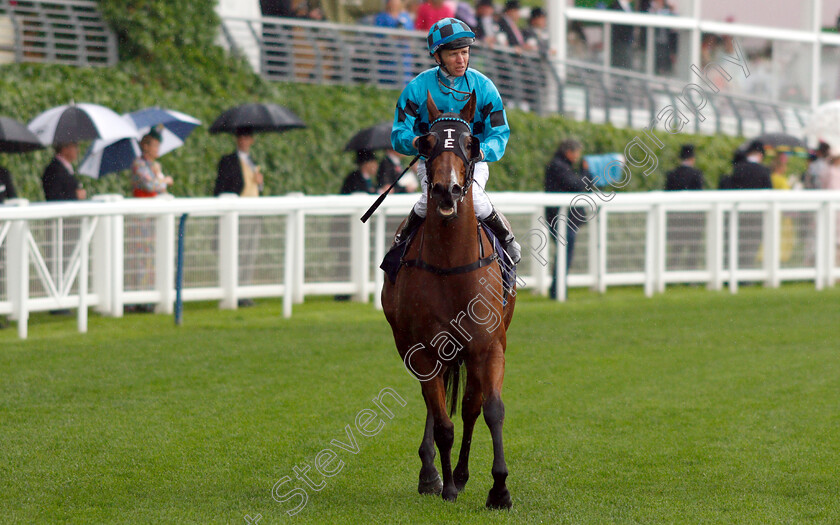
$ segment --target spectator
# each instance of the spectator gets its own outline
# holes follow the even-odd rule
[[[577,171],[574,167],[581,159],[583,151],[583,145],[576,139],[571,138],[561,141],[553,157],[546,168],[544,187],[546,192],[580,193],[589,192],[582,171]],[[577,232],[586,219],[586,211],[582,208],[574,208],[569,210],[565,229],[566,262],[567,270],[571,266]],[[555,241],[555,247],[559,250],[559,241],[562,232],[558,231],[560,219],[558,207],[550,207],[545,210],[547,221],[553,230],[552,235]],[[550,291],[551,298],[556,298],[557,282],[553,279]],[[556,276],[556,271],[551,273]]]
[[[289,17],[293,16],[295,11],[293,5],[293,0],[260,0],[261,11],[263,16],[278,17]]]
[[[154,128],[140,140],[141,157],[136,158],[131,167],[134,197],[153,197],[159,194],[166,193],[167,187],[173,184],[173,178],[163,174],[160,165],[156,160],[159,156],[161,136]]]
[[[633,64],[632,48],[635,40],[634,35],[635,30],[634,26],[613,24],[611,31],[611,63],[612,67],[627,69],[631,69]],[[633,10],[630,0],[614,0],[608,9],[631,13]]]
[[[255,141],[253,129],[246,127],[236,129],[235,135],[237,150],[232,153],[221,158],[218,164],[214,195],[218,196],[223,193],[234,193],[242,197],[258,197],[263,189],[264,179],[259,167],[252,159],[250,151]],[[255,263],[259,248],[259,240],[262,228],[260,218],[256,217],[240,218],[240,236],[239,283],[249,284],[252,279],[255,268]],[[241,297],[238,301],[238,306],[243,307],[254,306],[253,300]]]
[[[734,167],[731,182],[732,189],[772,189],[772,184],[769,169],[761,164],[764,158],[764,146],[762,142],[758,141],[752,141],[746,151],[744,160],[736,163]]]
[[[496,10],[492,0],[478,0],[476,7],[476,26],[473,28],[476,35],[476,39],[487,45],[492,45],[495,41],[498,34],[499,30]]]
[[[240,128],[235,131],[237,151],[220,158],[217,170],[217,177],[213,194],[217,196],[223,193],[234,193],[243,197],[258,197],[263,187],[263,176],[258,165],[254,163],[250,155],[250,151],[255,141],[252,128]]]
[[[379,165],[377,172],[376,184],[377,192],[381,193],[387,189],[399,176],[402,171],[402,167],[399,153],[390,148],[386,153]],[[409,193],[417,191],[419,184],[416,177],[413,172],[406,172],[399,180],[393,191],[395,193]]]
[[[377,14],[374,20],[374,26],[409,30],[414,28],[413,22],[409,14],[405,9],[403,0],[386,0],[385,10]]]
[[[699,232],[697,225],[696,214],[688,213],[672,212],[667,214],[666,227],[668,242],[668,269],[698,269],[701,252],[701,244],[697,239]],[[704,177],[702,172],[695,167],[696,158],[694,145],[686,144],[681,147],[680,155],[681,165],[675,169],[667,173],[666,178],[665,191],[702,190],[704,186]]]
[[[76,143],[57,144],[55,148],[56,154],[43,173],[42,178],[43,189],[46,201],[70,201],[86,199],[86,192],[79,181],[75,177],[72,163],[78,159],[79,149]]]
[[[455,10],[453,6],[443,0],[427,0],[418,6],[415,22],[415,29],[426,32],[438,21],[444,18],[449,18],[454,17]]]
[[[358,192],[371,193],[376,193],[373,184],[373,177],[377,174],[378,164],[376,156],[372,150],[358,150],[356,155],[357,169],[347,175],[342,185],[340,192],[342,194],[349,194]]]
[[[12,199],[17,197],[10,172],[0,165],[0,205],[7,199]]]
[[[788,180],[787,170],[788,164],[788,156],[784,153],[778,153],[773,162],[773,168],[771,174],[771,181],[772,189],[790,190],[792,187]]]
[[[455,18],[459,19],[463,21],[473,29],[477,24],[476,11],[469,2],[457,1],[455,9]]]
[[[702,190],[705,184],[703,172],[695,167],[696,162],[695,149],[694,144],[686,144],[681,147],[680,155],[681,165],[666,174],[666,178],[665,191],[696,190]]]
[[[830,190],[840,190],[840,152],[835,152],[835,155],[828,158],[827,165],[822,182],[822,188]],[[838,229],[838,239],[840,239],[840,229]],[[840,221],[838,221],[838,222],[840,226]]]
[[[506,45],[515,49],[520,50],[527,47],[523,32],[519,29],[520,11],[520,4],[518,0],[508,0],[505,4],[502,15],[499,19],[499,23],[500,33],[498,39],[502,45]]]
[[[804,175],[803,185],[808,189],[818,189],[822,188],[822,183],[829,168],[828,159],[830,147],[826,142],[820,142],[817,149],[813,154],[813,157]]]
[[[542,55],[546,56],[549,51],[549,35],[547,29],[547,16],[544,10],[538,6],[532,9],[528,22],[528,26],[523,32],[526,44],[531,49],[537,49]]]

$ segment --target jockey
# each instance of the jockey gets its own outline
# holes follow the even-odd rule
[[[474,183],[472,193],[476,216],[486,224],[500,240],[509,256],[516,264],[520,259],[520,247],[502,217],[493,207],[484,190],[489,177],[488,163],[502,159],[510,134],[510,130],[500,94],[491,80],[481,73],[469,68],[470,46],[475,42],[475,35],[464,22],[454,18],[444,18],[431,27],[427,38],[428,50],[438,65],[421,73],[406,86],[397,103],[391,137],[394,149],[403,154],[413,156],[419,154],[415,144],[419,136],[428,132],[430,124],[426,104],[427,92],[431,93],[437,107],[443,112],[459,112],[469,99],[472,91],[476,92],[476,112],[472,124],[472,134],[480,140],[481,159],[474,165]],[[397,243],[420,225],[427,212],[427,185],[425,162],[421,159],[418,163],[417,173],[422,182],[422,193],[419,200],[414,206],[402,230],[397,237]]]

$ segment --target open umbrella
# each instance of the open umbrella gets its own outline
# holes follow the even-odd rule
[[[250,103],[234,107],[225,111],[214,121],[209,130],[211,134],[227,132],[235,134],[239,128],[250,128],[254,133],[267,132],[281,132],[291,129],[307,127],[290,109],[271,103]]]
[[[819,106],[814,112],[805,129],[805,133],[818,141],[825,142],[829,144],[834,150],[840,151],[840,100],[836,100]]]
[[[186,138],[201,122],[193,117],[173,110],[154,107],[140,110],[124,115],[123,118],[136,127],[138,131],[134,137],[112,140],[97,140],[93,142],[87,152],[79,168],[80,173],[94,177],[99,177],[106,174],[123,170],[129,168],[134,160],[140,155],[139,139],[154,127],[160,132],[162,141],[159,152],[161,156],[183,145]]]
[[[101,138],[107,140],[132,137],[137,133],[136,128],[113,111],[101,105],[83,103],[64,105],[50,109],[37,116],[28,124],[28,128],[37,136],[43,145],[54,145]]]
[[[346,151],[392,149],[391,136],[392,122],[385,122],[360,130],[349,140],[344,149]]]
[[[30,131],[24,124],[8,117],[0,117],[0,152],[5,153],[22,153],[40,149],[44,147],[37,136]]]
[[[792,153],[807,156],[807,150],[805,142],[799,138],[792,135],[781,133],[766,133],[753,138],[741,144],[738,149],[741,151],[746,151],[750,143],[757,140],[763,143],[766,151],[773,151],[783,153]]]

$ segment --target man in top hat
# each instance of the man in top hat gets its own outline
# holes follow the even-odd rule
[[[492,0],[478,0],[476,4],[476,27],[473,29],[477,39],[487,45],[493,45],[499,30],[498,25],[498,19],[495,7]]]
[[[735,164],[730,182],[731,189],[772,189],[771,176],[770,169],[760,163],[764,160],[764,146],[762,142],[755,140],[750,143],[745,153],[745,159]]]
[[[695,148],[693,144],[686,144],[681,147],[680,155],[681,165],[666,174],[665,191],[696,190],[702,190],[705,184],[703,172],[695,167],[696,160],[695,153]]]
[[[236,151],[221,158],[218,164],[214,195],[218,196],[222,193],[234,193],[243,197],[258,197],[263,187],[263,176],[258,165],[253,161],[250,155],[250,150],[255,141],[252,128],[243,127],[237,129],[235,133],[236,141]]]
[[[78,159],[79,149],[77,143],[68,143],[55,145],[56,154],[44,171],[42,177],[43,190],[47,201],[69,201],[82,200],[86,198],[86,192],[75,176],[72,163]]]
[[[526,45],[529,49],[538,49],[543,56],[549,52],[549,36],[547,28],[547,13],[540,7],[534,7],[531,11],[527,26],[523,31],[523,35],[525,39]]]

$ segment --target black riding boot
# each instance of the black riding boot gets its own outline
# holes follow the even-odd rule
[[[482,220],[493,232],[499,239],[502,243],[505,250],[514,263],[512,264],[517,264],[521,259],[521,248],[514,236],[505,223],[503,217],[494,209],[490,215],[486,218]]]
[[[405,239],[423,223],[424,218],[419,216],[412,207],[412,209],[402,229],[395,237],[394,244],[398,244]]]

